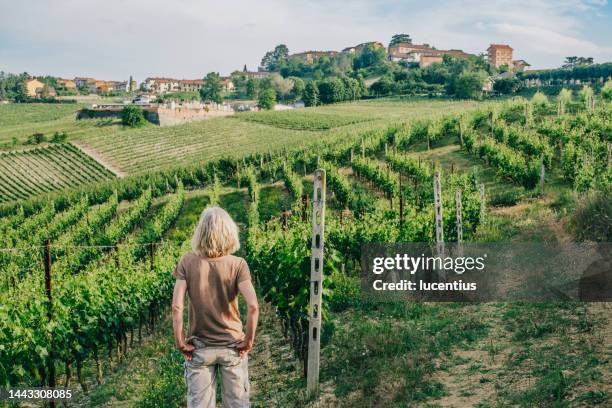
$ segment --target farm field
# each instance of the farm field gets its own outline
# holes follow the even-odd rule
[[[474,109],[479,104],[472,102],[431,101],[409,101],[398,99],[354,102],[325,107],[310,108],[294,111],[245,113],[232,117],[161,128],[150,124],[138,129],[123,128],[117,120],[75,120],[74,115],[78,107],[74,105],[51,105],[49,112],[43,105],[12,104],[0,106],[8,116],[0,127],[0,144],[5,143],[5,151],[21,148],[10,144],[13,137],[22,142],[34,133],[42,133],[49,139],[57,132],[66,132],[69,141],[93,157],[120,177],[203,163],[223,157],[240,157],[251,154],[265,154],[299,146],[305,147],[316,143],[383,128],[391,123]],[[63,178],[79,179],[67,174]],[[20,112],[24,113],[22,119],[18,120]]]
[[[180,354],[173,349],[168,307],[173,281],[170,272],[183,252],[188,251],[188,240],[203,207],[214,203],[227,209],[241,227],[242,255],[249,262],[262,303],[262,321],[250,365],[253,406],[311,407],[324,406],[355,407],[533,407],[606,406],[612,399],[612,318],[607,304],[561,301],[550,303],[437,303],[364,301],[360,292],[361,244],[371,242],[434,242],[433,172],[441,174],[444,237],[451,243],[456,237],[454,190],[462,190],[463,238],[468,242],[561,242],[584,239],[610,241],[610,224],[591,215],[609,208],[610,168],[606,153],[610,135],[610,106],[556,118],[554,105],[536,106],[521,100],[495,105],[417,105],[392,111],[388,118],[321,131],[277,130],[292,135],[319,134],[315,149],[302,149],[299,141],[291,149],[264,156],[214,162],[182,172],[170,172],[119,180],[110,188],[93,186],[53,206],[35,201],[3,207],[0,225],[4,246],[15,249],[0,256],[2,301],[8,307],[0,310],[0,344],[19,344],[20,348],[0,348],[0,380],[13,384],[43,383],[49,355],[61,384],[69,379],[78,393],[75,406],[182,407],[185,395]],[[310,252],[310,208],[302,208],[302,194],[312,195],[312,173],[318,165],[327,171],[324,318],[321,335],[321,395],[316,401],[306,397],[302,366],[307,325]],[[47,319],[40,250],[26,252],[44,238],[52,239],[55,325],[39,324]],[[274,125],[247,123],[232,117],[226,122],[275,131]],[[486,188],[485,213],[480,213],[479,185]],[[331,107],[351,116],[349,104]],[[546,171],[544,192],[539,187],[542,166]],[[49,231],[34,236],[27,235],[29,230]],[[301,112],[296,127],[304,122]]]
[[[366,122],[336,127],[326,130],[286,129],[287,119],[295,115],[301,123],[294,127],[302,127],[311,109],[288,112],[261,113],[267,124],[239,120],[240,114],[235,117],[221,118],[164,128],[149,127],[145,129],[133,130],[117,130],[111,134],[104,132],[77,136],[79,142],[94,149],[109,162],[127,174],[137,174],[149,171],[196,163],[201,163],[225,156],[238,157],[249,154],[264,153],[299,146],[305,146],[313,142],[331,140],[341,135],[381,128],[392,122],[406,120],[417,117],[425,117],[474,109],[478,104],[462,102],[434,101],[425,103],[397,101],[381,102],[366,101],[362,102],[344,104],[340,107],[315,108],[311,111],[317,114],[324,113],[329,109],[343,123],[354,121],[356,114],[373,119]],[[278,122],[272,120],[277,116],[284,119]],[[258,118],[258,114],[248,114]],[[387,110],[386,115],[380,113]]]
[[[84,184],[93,183],[111,179],[115,177],[113,173],[85,154],[70,144],[52,144],[49,145],[8,152],[0,152],[0,203],[10,201],[27,198],[59,190],[79,187]]]

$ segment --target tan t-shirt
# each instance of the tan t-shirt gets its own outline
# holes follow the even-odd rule
[[[193,253],[184,255],[174,270],[173,274],[177,279],[186,280],[189,299],[189,311],[187,341],[197,339],[209,346],[231,346],[241,341],[244,336],[238,305],[239,283],[251,279],[249,268],[245,260],[239,257],[229,255],[217,258],[206,258]]]

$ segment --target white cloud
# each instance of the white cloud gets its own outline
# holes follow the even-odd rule
[[[538,0],[466,1],[434,0],[427,2],[388,0],[365,1],[318,0],[303,2],[291,2],[279,0],[236,0],[229,2],[202,0],[87,0],[22,1],[0,0],[0,69],[71,76],[88,75],[104,78],[124,78],[131,74],[140,79],[155,75],[196,78],[214,69],[226,74],[247,64],[253,70],[263,54],[279,43],[286,43],[292,52],[313,49],[340,49],[363,41],[376,40],[386,43],[394,32],[409,32],[416,42],[427,42],[441,48],[460,48],[472,52],[483,52],[491,42],[505,42],[513,45],[516,57],[526,59],[537,67],[557,66],[566,55],[589,55],[599,61],[612,59],[610,35],[596,41],[587,39],[584,16],[604,13],[605,0],[568,0],[550,1]]]

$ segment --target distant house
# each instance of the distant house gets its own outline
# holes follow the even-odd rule
[[[401,61],[414,62],[420,62],[420,53],[427,52],[435,50],[428,44],[415,44],[404,42],[393,45],[388,48],[388,56],[389,60],[397,62]]]
[[[69,79],[57,78],[57,82],[58,86],[65,88],[69,90],[75,91],[77,90],[77,86],[75,82],[75,81]]]
[[[520,59],[521,60],[514,60],[512,63],[514,72],[523,72],[526,68],[532,66],[524,60]]]
[[[512,60],[513,49],[509,45],[505,44],[491,44],[487,50],[488,57],[488,61],[490,65],[496,68],[506,65],[510,71],[513,69],[513,58]]]
[[[40,97],[43,92],[44,88],[46,85],[42,82],[34,78],[33,79],[25,80],[24,83],[26,90],[27,96],[32,97]]]
[[[204,81],[200,79],[196,79],[194,80],[178,80],[178,88],[180,92],[197,92],[201,89],[204,84]]]
[[[114,92],[127,92],[128,90],[128,81],[105,81],[109,91]]]
[[[86,90],[93,93],[97,92],[97,80],[93,78],[85,77],[75,77],[74,79],[75,85],[76,83],[77,88]]]
[[[169,92],[175,92],[179,90],[179,84],[177,79],[166,78],[160,77],[150,77],[152,78],[147,78],[142,82],[141,87],[146,91],[152,92],[156,94],[163,94]]]
[[[420,55],[419,64],[419,68],[424,68],[434,63],[439,63],[443,62],[443,55],[441,55],[434,53],[424,53]]]
[[[183,79],[178,79],[159,77],[146,78],[140,85],[143,90],[157,94],[163,94],[171,92],[197,92],[204,85],[204,81],[200,79],[191,80]]]
[[[369,45],[370,45],[375,49],[384,48],[384,46],[381,42],[375,41],[371,42],[362,43],[352,47],[348,47],[342,50],[343,53],[358,53],[362,51]]]
[[[235,86],[231,79],[231,77],[221,77],[221,83],[224,91],[228,92],[232,92],[235,91]]]
[[[402,61],[414,63],[418,63],[421,68],[428,66],[434,63],[439,63],[443,61],[444,54],[459,58],[467,58],[473,55],[457,49],[445,50],[438,50],[426,44],[399,43],[388,48],[388,58],[392,61]]]
[[[271,75],[271,73],[266,71],[238,71],[238,70],[231,73],[231,76],[243,76],[247,78],[248,79],[262,79],[266,78]]]
[[[307,51],[305,52],[297,53],[289,55],[289,59],[297,60],[301,60],[307,63],[313,63],[317,59],[324,57],[334,57],[339,53],[336,51]]]

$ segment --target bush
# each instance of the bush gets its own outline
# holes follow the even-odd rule
[[[37,132],[28,137],[26,144],[38,144],[42,143],[46,141],[46,138],[44,134],[39,132]]]
[[[133,105],[128,105],[123,108],[121,115],[122,123],[124,126],[135,127],[139,127],[145,124],[145,119],[144,114],[142,110],[139,106]]]
[[[51,140],[52,143],[63,143],[67,140],[68,136],[69,135],[65,132],[55,132]]]
[[[258,101],[258,105],[260,109],[271,110],[273,109],[276,103],[276,92],[271,87],[260,92]]]
[[[612,102],[612,80],[608,80],[603,87],[601,91],[601,98],[605,101]]]
[[[608,242],[612,241],[612,200],[610,200],[611,188],[607,188],[606,190],[593,193],[586,195],[579,204],[572,220],[572,226],[578,240],[587,240],[601,242]]]

